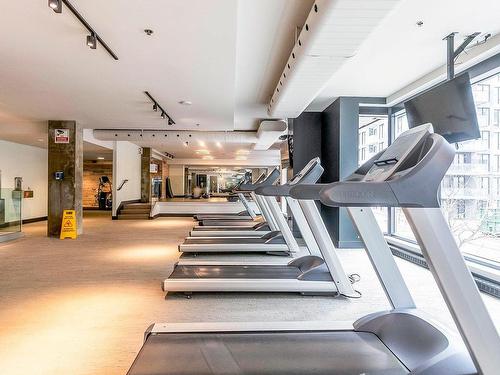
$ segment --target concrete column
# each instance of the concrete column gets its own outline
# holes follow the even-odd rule
[[[47,233],[48,237],[59,237],[60,233],[63,210],[75,210],[76,214],[77,228],[77,234],[83,233],[82,206],[83,155],[83,135],[82,128],[74,121],[51,121],[48,122],[48,210]],[[56,129],[67,129],[69,138],[66,143],[56,143]],[[65,177],[61,180],[55,180],[55,172],[63,172]],[[60,142],[66,142],[66,140],[60,140]]]
[[[141,203],[149,203],[151,200],[151,178],[150,174],[151,154],[151,148],[142,148],[141,163]]]

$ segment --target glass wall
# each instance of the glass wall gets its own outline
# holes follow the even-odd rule
[[[442,182],[441,191],[441,204],[444,214],[460,248],[464,253],[500,262],[500,73],[472,85],[481,134],[481,138],[457,144],[455,159]],[[393,209],[394,235],[411,240],[415,239],[400,209]],[[407,129],[408,125],[405,113],[401,111],[392,116],[394,138]]]
[[[362,164],[368,160],[380,151],[384,149],[388,146],[389,137],[388,116],[359,115],[359,121],[358,144],[358,165]],[[378,223],[383,232],[387,232],[388,228],[388,208],[376,207],[373,210]]]
[[[11,189],[3,188],[0,191],[0,243],[3,237],[9,236],[21,232],[21,204],[23,191]]]

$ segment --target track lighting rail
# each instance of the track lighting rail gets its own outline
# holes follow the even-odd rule
[[[88,31],[90,34],[89,36],[96,39],[114,60],[119,60],[117,56],[106,43],[92,27],[78,11],[70,2],[69,0],[49,0],[49,6],[57,13],[62,13],[62,4],[66,5],[66,6],[70,11],[80,22]],[[95,39],[94,44],[90,44],[88,36],[87,39],[87,44],[90,48],[95,49]]]
[[[167,120],[168,125],[173,125],[176,123],[175,122],[171,117],[164,109],[148,91],[144,91],[144,94],[152,101],[153,105],[153,109],[155,112],[159,109],[162,118],[166,118]]]

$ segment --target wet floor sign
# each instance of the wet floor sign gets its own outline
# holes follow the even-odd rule
[[[76,239],[77,235],[76,218],[75,211],[73,210],[64,210],[63,213],[62,222],[61,226],[60,239],[70,238],[72,239]]]

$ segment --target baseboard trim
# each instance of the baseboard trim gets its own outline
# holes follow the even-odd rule
[[[180,213],[161,213],[150,217],[150,219],[155,219],[159,217],[191,217],[195,216],[193,214],[185,213],[186,214]]]
[[[41,217],[37,217],[28,219],[24,219],[22,220],[22,224],[26,224],[38,222],[42,221],[46,221],[48,218],[47,216],[43,216]]]

